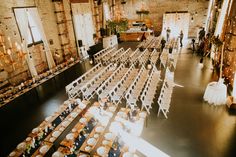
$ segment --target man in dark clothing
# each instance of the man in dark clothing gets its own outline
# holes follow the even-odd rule
[[[164,38],[162,38],[161,43],[161,52],[162,52],[165,46],[166,40],[165,42]]]
[[[194,54],[195,51],[195,39],[192,39],[192,48]]]
[[[203,39],[205,36],[205,31],[203,27],[202,29],[199,33],[199,42],[197,43],[200,43]]]
[[[180,36],[180,47],[184,46],[183,45],[182,41],[183,39],[183,35],[184,37],[183,31],[181,29]]]

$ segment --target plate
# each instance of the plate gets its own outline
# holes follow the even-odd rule
[[[95,145],[96,141],[96,139],[94,138],[89,138],[87,142],[87,144],[91,146]]]
[[[59,131],[64,131],[64,128],[62,126],[60,129],[59,127]]]
[[[66,139],[69,140],[73,140],[74,138],[74,134],[72,133],[70,133],[66,135]]]
[[[106,151],[105,147],[102,146],[98,148],[97,151],[98,155],[103,156],[105,155]]]
[[[87,119],[85,118],[81,118],[79,121],[80,123],[85,124],[87,121]]]
[[[94,134],[94,138],[98,138],[99,136],[99,134]]]
[[[14,157],[16,154],[16,152],[14,151],[9,154],[10,157]]]
[[[70,122],[68,121],[64,121],[63,123],[62,121],[62,126],[65,127],[67,127],[68,126]]]
[[[47,122],[51,120],[52,116],[48,116],[50,117],[46,117],[45,120],[46,122],[47,120]]]
[[[94,130],[98,133],[100,133],[104,131],[104,128],[100,126],[98,127]]]
[[[44,154],[49,150],[49,146],[47,145],[43,145],[45,146],[42,146],[39,150],[40,153]]]
[[[22,150],[26,149],[26,144],[27,143],[23,142],[19,144],[18,143],[17,148],[18,150]]]
[[[39,128],[34,128],[32,131],[33,134],[35,134],[39,132]]]
[[[27,137],[26,140],[28,143],[32,138],[31,137]]]
[[[103,140],[102,143],[104,145],[108,145],[109,143],[109,141],[105,140]]]
[[[64,156],[61,152],[57,151],[53,153],[52,157],[64,157]]]
[[[58,131],[54,131],[52,134],[53,137],[57,138],[60,134],[62,132]]]
[[[51,137],[49,140],[50,142],[54,142],[56,138],[55,137]]]
[[[90,151],[91,149],[91,147],[90,146],[86,146],[85,149],[85,151]]]
[[[111,133],[106,133],[104,137],[105,137],[106,140],[112,140],[113,138],[113,134]]]
[[[134,155],[130,152],[125,152],[123,155],[123,157],[134,157]]]
[[[86,109],[86,105],[84,103],[80,102],[79,104],[79,108],[83,110],[85,107]]]
[[[76,116],[77,118],[78,113],[74,112],[72,112],[71,115],[71,117],[75,118]]]

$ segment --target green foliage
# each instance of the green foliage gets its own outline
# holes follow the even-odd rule
[[[122,19],[119,21],[110,21],[112,20],[107,21],[107,25],[109,29],[110,29],[112,34],[118,33],[119,32],[126,31],[128,28],[128,20],[126,19]]]

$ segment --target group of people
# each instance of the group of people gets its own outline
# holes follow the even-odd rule
[[[202,28],[199,32],[198,44],[199,46],[197,52],[199,54],[202,56],[208,56],[210,52],[211,47],[211,43],[210,41],[211,37],[210,33],[206,34],[204,28]]]

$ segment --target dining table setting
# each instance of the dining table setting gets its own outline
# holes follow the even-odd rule
[[[82,101],[79,99],[70,99],[66,101],[65,101],[60,107],[58,111],[54,112],[51,116],[46,117],[44,121],[38,126],[31,131],[28,135],[28,136],[24,141],[17,145],[16,149],[9,154],[9,156],[14,157],[18,156],[20,157],[33,156],[37,156],[38,154],[38,157],[43,156],[51,149],[54,143],[54,142],[61,134],[71,122],[85,110],[89,102],[87,101]]]

